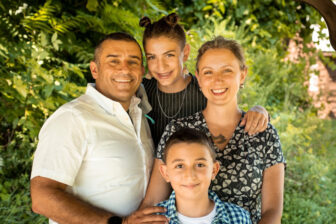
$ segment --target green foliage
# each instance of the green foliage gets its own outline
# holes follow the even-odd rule
[[[280,134],[280,137],[287,161],[285,185],[285,190],[283,223],[332,223],[336,218],[336,205],[336,193],[334,190],[336,186],[335,182],[336,176],[336,167],[334,160],[336,153],[336,142],[334,138],[335,128],[336,121],[326,120],[322,121],[313,114],[309,113],[300,113],[293,111],[294,112],[281,114],[273,122],[276,126]]]
[[[36,3],[26,4],[21,2],[4,4],[0,5],[0,85],[1,89],[0,98],[0,127],[1,131],[0,142],[0,223],[44,223],[46,219],[31,212],[30,206],[29,183],[32,161],[32,156],[37,144],[38,132],[46,118],[61,105],[80,95],[84,91],[87,81],[92,81],[89,71],[89,63],[93,56],[93,44],[105,34],[119,30],[132,33],[140,40],[141,32],[138,26],[138,19],[146,12],[150,17],[156,8],[162,8],[154,2],[146,2],[134,4],[130,2],[116,1],[111,2],[105,1],[70,1],[66,2],[49,0],[42,4]]]
[[[33,154],[38,141],[38,133],[43,123],[58,107],[83,93],[87,82],[92,81],[88,65],[93,56],[93,45],[105,34],[115,31],[123,31],[131,33],[140,43],[143,30],[138,25],[139,18],[145,15],[155,20],[173,11],[179,14],[188,34],[188,42],[191,46],[190,58],[187,63],[189,70],[194,74],[197,50],[203,42],[219,35],[238,40],[245,49],[249,70],[246,88],[241,91],[241,108],[246,109],[257,104],[265,106],[272,116],[272,121],[279,131],[287,162],[283,223],[330,223],[336,219],[336,196],[334,192],[336,179],[336,166],[332,159],[336,156],[336,144],[332,134],[335,130],[335,122],[317,120],[315,109],[310,107],[311,102],[305,84],[307,76],[306,61],[300,60],[295,64],[285,60],[287,40],[299,32],[306,43],[311,40],[310,24],[316,23],[323,26],[317,13],[312,8],[294,1],[275,0],[254,1],[252,5],[248,0],[239,1],[235,0],[225,1],[212,0],[204,1],[167,1],[147,0],[143,1],[113,0],[62,1],[58,0],[36,1],[0,1],[0,131],[0,219],[0,223],[46,223],[46,218],[32,213],[30,208],[29,183]],[[303,48],[312,55],[317,55],[311,49]],[[336,66],[329,60],[329,67]]]

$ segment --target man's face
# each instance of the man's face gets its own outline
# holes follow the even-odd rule
[[[122,104],[125,110],[128,110],[131,98],[135,93],[141,83],[144,70],[142,63],[140,47],[135,42],[119,40],[106,40],[101,45],[100,53],[97,56],[97,62],[91,62],[90,67],[92,75],[96,82],[96,89],[105,96]]]

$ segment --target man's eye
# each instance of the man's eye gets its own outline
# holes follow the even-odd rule
[[[175,55],[170,53],[166,55],[168,56],[166,57],[174,57]]]
[[[129,61],[128,63],[131,65],[137,65],[140,64],[136,61]]]
[[[227,73],[231,73],[233,71],[230,69],[226,69],[222,72]]]
[[[183,165],[182,164],[178,164],[174,167],[179,169],[183,168]]]
[[[119,61],[117,60],[111,60],[110,63],[113,64],[119,64]]]
[[[203,74],[206,75],[211,75],[212,73],[212,71],[204,71]]]

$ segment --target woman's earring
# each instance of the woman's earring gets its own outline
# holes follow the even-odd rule
[[[240,89],[243,89],[244,87],[244,83],[241,83],[240,85]]]
[[[186,65],[183,65],[183,69],[182,74],[184,75],[188,75],[189,73],[188,69],[187,69]]]

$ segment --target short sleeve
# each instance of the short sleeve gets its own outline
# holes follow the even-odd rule
[[[266,141],[266,153],[264,159],[265,169],[266,169],[276,164],[281,163],[286,163],[282,150],[279,135],[278,137],[277,130],[270,124],[268,124],[268,127],[265,132],[266,133],[265,137]]]
[[[86,138],[83,123],[79,120],[78,115],[74,114],[71,110],[56,111],[44,124],[39,134],[39,142],[36,150],[34,156],[31,178],[38,176],[46,177],[65,184],[72,186],[82,163],[86,150]]]

